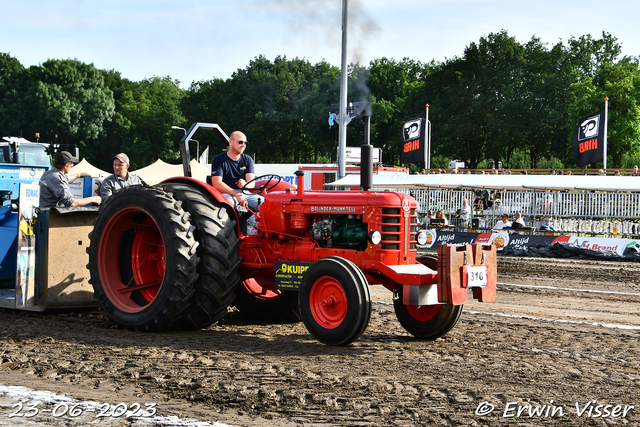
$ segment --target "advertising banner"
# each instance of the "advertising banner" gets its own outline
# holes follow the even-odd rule
[[[610,250],[622,256],[628,251],[640,249],[640,240],[628,239],[566,236],[555,236],[516,234],[500,231],[484,233],[460,233],[427,229],[427,243],[423,246],[417,246],[421,249],[436,249],[439,244],[494,244],[499,252],[506,246],[525,250],[532,246],[543,245],[547,244],[552,245],[559,242],[566,243],[593,250]]]
[[[605,110],[603,109],[598,112],[585,117],[581,118],[577,127],[574,132],[573,142],[574,160],[577,166],[581,167],[598,162],[604,161],[604,132]]]
[[[423,112],[422,114],[406,121],[403,125],[400,136],[401,150],[401,163],[416,163],[425,161],[425,144],[427,127],[426,122],[426,112]]]
[[[37,292],[35,280],[36,242],[36,236],[33,229],[34,221],[34,210],[39,204],[39,185],[35,184],[20,184],[19,211],[19,219],[17,247],[17,259],[15,308],[37,306]]]

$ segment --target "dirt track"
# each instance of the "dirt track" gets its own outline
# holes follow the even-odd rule
[[[640,425],[640,265],[531,259],[499,258],[499,283],[497,303],[489,304],[468,303],[459,323],[448,335],[433,342],[416,340],[401,328],[395,317],[389,291],[373,290],[374,309],[369,326],[360,339],[349,347],[328,347],[314,341],[302,324],[269,325],[244,323],[236,315],[204,331],[145,334],[110,328],[101,312],[42,314],[0,310],[0,383],[58,392],[79,399],[111,403],[157,403],[158,413],[240,426],[351,425],[372,426],[401,425],[482,426],[505,425]],[[62,418],[42,415],[30,419],[44,425],[81,425]],[[12,407],[0,406],[0,426],[26,422],[26,418],[8,418]],[[109,418],[99,425],[132,425],[123,418]],[[560,288],[607,291],[618,293],[582,292],[548,288]],[[493,413],[482,415],[493,406]]]

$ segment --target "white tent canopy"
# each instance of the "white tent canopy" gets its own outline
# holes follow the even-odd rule
[[[94,166],[84,159],[83,159],[71,168],[70,174],[74,174],[78,173],[85,172],[89,173],[91,177],[105,177],[110,175],[114,172],[107,172],[100,169]]]
[[[523,190],[569,190],[618,191],[640,191],[640,177],[608,176],[554,175],[482,175],[460,174],[434,174],[416,175],[373,175],[372,188],[407,189],[424,189],[435,188],[458,189],[484,189]],[[360,187],[360,175],[348,175],[344,178],[324,185],[329,186]]]
[[[150,165],[140,169],[129,172],[138,176],[146,183],[150,185],[155,185],[168,178],[184,176],[182,164],[176,165],[169,164],[159,159]],[[93,177],[106,177],[113,174],[113,171],[107,172],[95,167],[84,159],[71,169],[70,173],[88,172]],[[206,176],[210,175],[210,169],[200,164],[195,159],[191,159],[191,167],[192,177],[198,180],[205,182]]]

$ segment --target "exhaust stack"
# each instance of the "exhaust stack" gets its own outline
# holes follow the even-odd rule
[[[363,191],[367,191],[371,188],[373,179],[373,148],[370,143],[370,115],[366,114],[363,115],[364,129],[364,145],[361,146],[360,173],[361,178],[360,181],[360,186]]]

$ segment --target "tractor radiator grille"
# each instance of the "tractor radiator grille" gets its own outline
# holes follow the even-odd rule
[[[381,218],[382,225],[381,230],[382,237],[381,248],[389,250],[400,250],[402,242],[404,241],[404,217],[400,208],[383,208]],[[415,250],[415,239],[417,215],[415,209],[411,209],[409,220],[409,232],[407,236],[409,240],[409,249]]]

